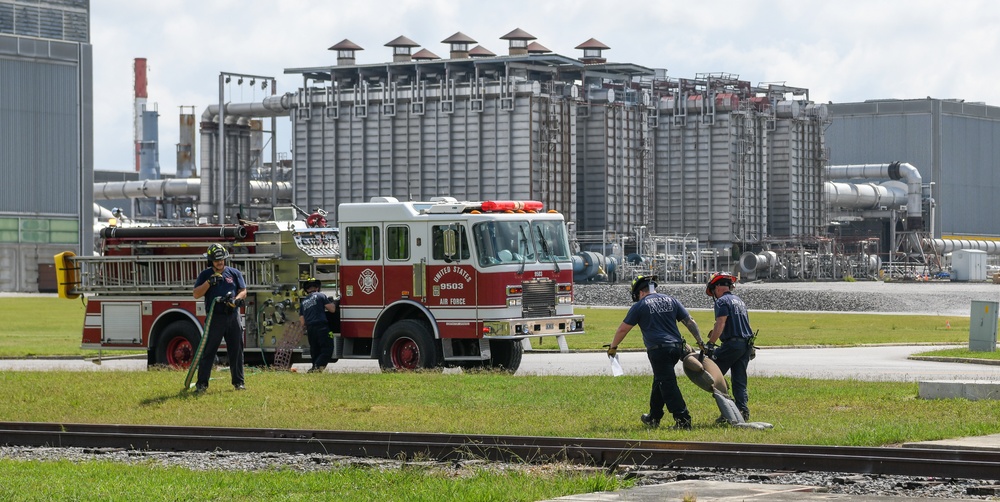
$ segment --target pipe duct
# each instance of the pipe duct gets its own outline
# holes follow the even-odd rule
[[[922,228],[922,179],[917,168],[908,163],[894,162],[886,164],[867,164],[828,166],[827,171],[830,179],[880,179],[901,180],[906,183],[907,191],[907,228],[914,230]]]
[[[824,186],[829,206],[850,209],[869,209],[892,208],[906,205],[908,196],[906,184],[896,181],[889,181],[881,184],[867,183],[860,184],[836,182],[825,182]]]
[[[985,251],[987,254],[994,255],[1000,254],[1000,242],[996,241],[977,240],[967,239],[922,239],[922,243],[925,252],[939,254],[943,254],[950,253],[957,250],[976,250]]]
[[[739,262],[742,273],[749,274],[768,269],[778,264],[777,254],[772,251],[764,251],[758,254],[748,251],[740,256]]]
[[[101,200],[182,197],[199,197],[201,194],[202,178],[192,178],[188,179],[142,180],[137,181],[94,183],[94,199]],[[250,194],[252,198],[270,198],[272,185],[269,181],[250,180]],[[277,195],[279,199],[290,200],[292,195],[291,182],[277,182]]]

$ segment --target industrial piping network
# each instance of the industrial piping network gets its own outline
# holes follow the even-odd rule
[[[887,208],[906,208],[907,229],[917,229],[922,227],[922,179],[917,168],[908,163],[895,162],[880,164],[835,165],[826,168],[830,180],[872,179],[891,180],[880,183],[849,183],[838,181],[826,181],[824,185],[828,206],[854,210],[883,210]],[[201,179],[150,180],[94,184],[94,195],[96,199],[199,196],[199,214],[211,213],[216,203],[214,181],[219,176],[215,151],[217,138],[214,130],[203,125],[219,120],[220,105],[209,105],[202,114],[202,173],[210,178],[205,184]],[[226,103],[223,113],[228,123],[235,123],[253,117],[272,117],[288,115],[295,104],[295,94],[287,93],[283,95],[266,97],[260,103]],[[618,264],[617,258],[593,252],[583,252],[573,257],[575,279],[579,282],[608,280],[613,277]],[[990,254],[1000,254],[1000,242],[978,240],[922,239],[925,252],[942,254],[961,249],[983,250]],[[746,252],[738,260],[743,273],[757,273],[779,266],[781,261],[778,255],[770,250],[758,253]],[[252,197],[291,197],[292,190],[289,182],[274,183],[249,180]],[[865,269],[879,268],[880,262],[875,255],[866,259]]]

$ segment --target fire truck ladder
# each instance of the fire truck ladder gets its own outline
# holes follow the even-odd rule
[[[207,265],[204,255],[151,255],[147,256],[104,256],[88,257],[76,256],[71,258],[72,266],[77,268],[79,281],[67,285],[70,292],[77,294],[138,294],[145,293],[161,295],[180,294],[190,295],[198,275]],[[277,282],[277,273],[273,255],[261,254],[257,255],[233,255],[230,265],[243,272],[249,292],[269,292]]]

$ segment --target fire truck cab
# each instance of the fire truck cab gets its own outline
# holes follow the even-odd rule
[[[522,339],[533,336],[559,336],[583,333],[583,316],[574,315],[571,254],[563,215],[553,212],[543,212],[541,203],[533,201],[460,202],[445,196],[425,202],[402,202],[390,197],[376,197],[367,203],[349,203],[338,206],[342,254],[339,268],[342,330],[335,358],[377,358],[382,368],[428,368],[443,364],[469,367],[486,366],[516,371],[522,357]]]
[[[203,251],[216,241],[230,248],[232,265],[244,273],[249,294],[242,314],[245,326],[245,354],[249,362],[287,364],[307,358],[308,347],[299,324],[298,311],[303,279],[320,279],[324,293],[339,298],[340,333],[334,333],[335,359],[377,359],[382,369],[412,369],[448,366],[501,368],[513,372],[520,364],[525,337],[556,336],[565,351],[565,335],[584,333],[583,317],[573,314],[572,263],[563,215],[542,210],[541,203],[530,201],[461,202],[444,196],[424,202],[401,202],[391,197],[376,197],[367,203],[349,203],[338,206],[339,228],[327,228],[324,212],[308,214],[295,207],[274,208],[273,221],[186,227],[108,227],[100,232],[102,256],[82,257],[67,251],[56,256],[60,295],[67,299],[86,295],[87,305],[82,347],[101,350],[147,350],[149,365],[188,366],[200,337],[206,314],[204,303],[191,297],[195,277],[207,264]]]

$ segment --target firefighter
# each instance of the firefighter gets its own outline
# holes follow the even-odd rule
[[[311,277],[303,281],[303,289],[308,295],[301,300],[299,311],[300,324],[307,334],[312,362],[309,373],[318,372],[323,372],[332,358],[334,348],[333,333],[328,317],[339,315],[336,301],[321,292],[321,281]]]
[[[731,371],[732,390],[734,399],[745,422],[750,422],[750,413],[748,407],[748,381],[747,370],[751,357],[752,332],[745,303],[731,291],[737,279],[731,274],[723,272],[714,274],[709,280],[706,286],[706,294],[714,299],[715,324],[709,335],[706,353],[718,366],[723,375]],[[716,347],[716,342],[721,340],[721,346]],[[721,423],[725,420],[721,418],[717,422]]]
[[[677,324],[682,322],[700,344],[701,338],[697,324],[682,304],[673,297],[655,292],[656,276],[639,276],[633,281],[631,290],[633,305],[618,328],[608,350],[608,356],[614,356],[618,346],[635,325],[639,324],[653,374],[653,380],[649,403],[649,413],[640,415],[641,422],[651,428],[659,427],[664,411],[664,404],[676,423],[671,429],[688,430],[692,428],[690,415],[676,379],[675,366],[685,354],[685,343]]]
[[[222,244],[211,244],[206,253],[209,267],[202,271],[197,277],[193,291],[193,295],[196,299],[204,297],[206,312],[211,312],[212,318],[206,321],[210,325],[206,342],[198,367],[198,374],[195,393],[203,393],[207,390],[212,369],[221,342],[224,338],[226,342],[232,384],[236,390],[245,390],[243,344],[243,328],[239,318],[239,308],[244,305],[247,293],[246,284],[243,274],[235,268],[227,265],[230,254]]]

